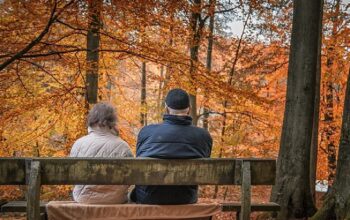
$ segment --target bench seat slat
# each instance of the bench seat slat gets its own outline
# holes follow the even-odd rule
[[[26,212],[26,201],[13,201],[5,204],[1,206],[1,212]],[[251,208],[251,210],[256,212],[259,211],[278,211],[280,210],[280,206],[275,203],[272,202],[268,203],[252,203]],[[225,212],[240,211],[241,207],[241,203],[237,202],[232,202],[234,203],[223,203],[222,206],[222,211]],[[41,212],[45,212],[45,207],[47,203],[42,201],[40,203],[40,210]]]
[[[25,201],[11,201],[1,206],[1,212],[26,212],[27,202]],[[46,210],[46,206],[47,202],[40,201],[40,212],[45,212]]]

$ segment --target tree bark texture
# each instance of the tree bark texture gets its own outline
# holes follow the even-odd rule
[[[88,0],[88,12],[89,16],[88,17],[89,21],[88,22],[87,45],[86,63],[87,67],[86,72],[86,99],[88,104],[92,104],[97,103],[98,93],[98,89],[99,55],[99,49],[100,35],[99,33],[101,24],[100,17],[102,4],[102,0]]]
[[[198,62],[198,57],[200,42],[201,34],[201,30],[203,26],[203,24],[201,20],[200,10],[201,6],[201,0],[194,0],[193,7],[190,20],[190,24],[192,36],[190,44],[190,82],[192,86],[192,90],[189,95],[190,98],[191,110],[190,114],[193,120],[193,125],[197,125],[198,116],[197,115],[197,99],[196,92],[197,89],[195,85],[195,76],[197,72],[197,68],[196,66]]]
[[[289,62],[286,101],[283,125],[280,148],[277,164],[277,172],[276,183],[272,190],[271,200],[281,205],[281,210],[278,214],[278,219],[282,220],[312,216],[317,211],[313,202],[310,187],[310,155],[313,126],[314,111],[315,105],[315,92],[317,69],[318,48],[320,10],[322,10],[321,0],[307,1],[299,0],[295,0],[293,8],[293,22]]]
[[[321,59],[322,49],[322,29],[323,31],[322,19],[319,20],[319,34],[318,45],[317,72],[316,77],[315,94],[315,98],[314,119],[313,124],[312,141],[311,145],[310,164],[310,186],[312,197],[315,203],[316,198],[315,185],[316,181],[317,165],[318,143],[319,125],[320,101],[320,94],[321,72],[322,74],[321,67],[322,63]],[[322,0],[321,3],[321,8],[323,9],[324,4],[324,0]],[[323,10],[321,10],[320,13],[320,17],[322,18],[323,16]]]
[[[162,88],[161,103],[161,109],[164,110],[165,106],[165,98],[169,90],[169,85],[168,85],[171,79],[171,76],[173,72],[172,64],[173,63],[169,62],[166,67],[165,72],[164,80]],[[169,30],[170,33],[169,46],[172,47],[174,43],[174,27],[173,25],[170,25]],[[172,20],[171,24],[173,24],[174,19],[174,15],[172,12],[170,15],[171,22]]]
[[[209,27],[208,46],[207,51],[206,66],[208,73],[211,71],[212,64],[212,60],[213,40],[214,25],[215,15],[215,10],[216,0],[211,0],[209,1],[210,7],[210,14]],[[209,124],[208,120],[209,116],[209,112],[210,108],[207,105],[209,99],[207,90],[206,92],[205,90],[204,99],[205,101],[204,105],[203,116],[203,128],[207,130],[208,130]]]
[[[146,75],[146,63],[144,62],[142,62],[141,71],[141,115],[140,122],[142,126],[146,126],[147,124],[147,112],[146,95]]]

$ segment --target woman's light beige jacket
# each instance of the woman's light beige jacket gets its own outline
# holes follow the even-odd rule
[[[76,141],[73,146],[70,153],[70,157],[105,157],[109,158],[128,157],[134,157],[127,143],[117,136],[113,130],[97,127],[88,127],[88,135],[81,138]],[[110,204],[117,203],[125,203],[127,199],[128,186],[112,185],[75,185],[73,192],[73,199],[80,203]]]

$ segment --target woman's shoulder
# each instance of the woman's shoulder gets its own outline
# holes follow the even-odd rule
[[[132,157],[133,155],[130,148],[128,143],[120,137],[118,136],[116,136],[112,139],[114,139],[110,146],[113,147],[113,152],[119,152],[117,153],[121,156],[128,157]]]
[[[70,156],[77,156],[79,155],[82,148],[84,146],[87,144],[88,135],[81,137],[75,141],[71,149]]]

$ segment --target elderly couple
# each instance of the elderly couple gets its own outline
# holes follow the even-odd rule
[[[138,136],[136,154],[137,157],[145,157],[171,159],[180,158],[185,159],[210,157],[212,145],[212,139],[210,135],[206,130],[192,126],[192,119],[189,115],[190,109],[190,103],[188,94],[183,89],[172,89],[167,95],[165,101],[167,114],[163,116],[163,123],[146,126],[140,132]],[[82,185],[76,185],[73,191],[73,197],[75,201],[82,203],[91,203],[106,204],[132,202],[144,204],[189,204],[197,202],[197,186],[136,186],[128,195],[128,186]],[[70,155],[72,157],[107,157],[111,158],[124,157],[134,157],[127,143],[117,136],[116,122],[117,120],[115,110],[108,104],[99,103],[89,112],[88,121],[88,135],[77,140],[73,146]]]

